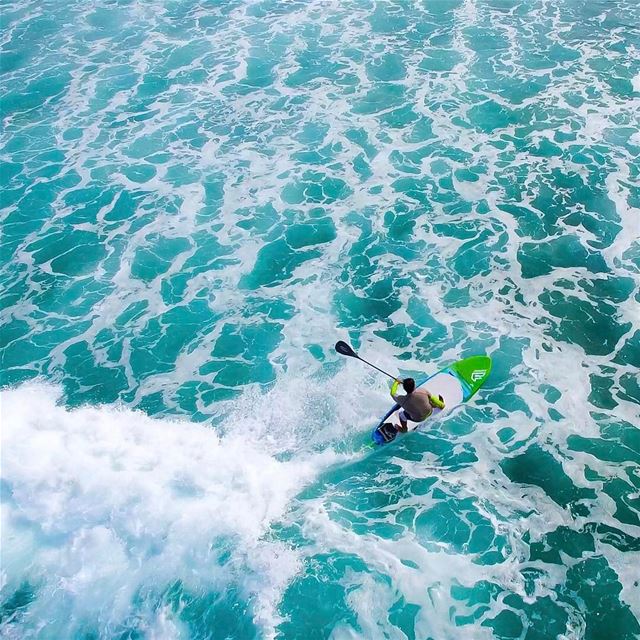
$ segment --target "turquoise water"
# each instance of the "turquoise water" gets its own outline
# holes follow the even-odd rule
[[[640,636],[640,6],[635,0],[465,0],[304,2],[32,1],[2,2],[1,260],[2,353],[2,550],[0,636],[8,638],[77,639],[426,638],[629,639]],[[441,422],[374,452],[361,447],[390,402],[385,377],[332,352],[336,339],[345,339],[384,369],[420,376],[473,353],[489,353],[495,362],[491,377],[474,401]]]

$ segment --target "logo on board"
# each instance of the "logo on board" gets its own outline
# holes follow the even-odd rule
[[[479,370],[474,370],[471,375],[471,378],[473,382],[479,381],[480,380],[486,375],[487,371],[486,369],[481,369],[483,370],[477,369]]]

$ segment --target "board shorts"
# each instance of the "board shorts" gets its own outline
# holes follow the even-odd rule
[[[412,417],[403,409],[401,409],[398,415],[399,415],[400,420],[404,422],[410,422],[408,421],[415,422],[420,422]]]
[[[412,416],[407,413],[405,409],[401,409],[398,415],[399,415],[400,420],[406,422],[413,422],[417,423],[421,422],[426,419],[431,415],[432,411],[422,420],[413,418]]]

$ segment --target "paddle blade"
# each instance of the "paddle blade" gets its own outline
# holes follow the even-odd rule
[[[346,356],[353,357],[358,357],[354,350],[344,341],[338,341],[335,345],[335,350],[339,353]]]

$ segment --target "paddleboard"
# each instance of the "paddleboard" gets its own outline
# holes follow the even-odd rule
[[[408,423],[408,432],[415,430],[421,425],[430,423],[435,418],[451,412],[456,407],[467,401],[477,392],[487,379],[490,373],[492,363],[490,358],[484,354],[463,359],[441,370],[420,382],[416,382],[417,386],[425,386],[432,395],[443,397],[445,406],[442,410],[435,408],[429,418],[421,423]],[[393,441],[400,432],[396,429],[384,425],[389,422],[396,426],[400,424],[398,414],[401,407],[396,404],[387,413],[372,432],[372,439],[375,444],[382,445]]]

